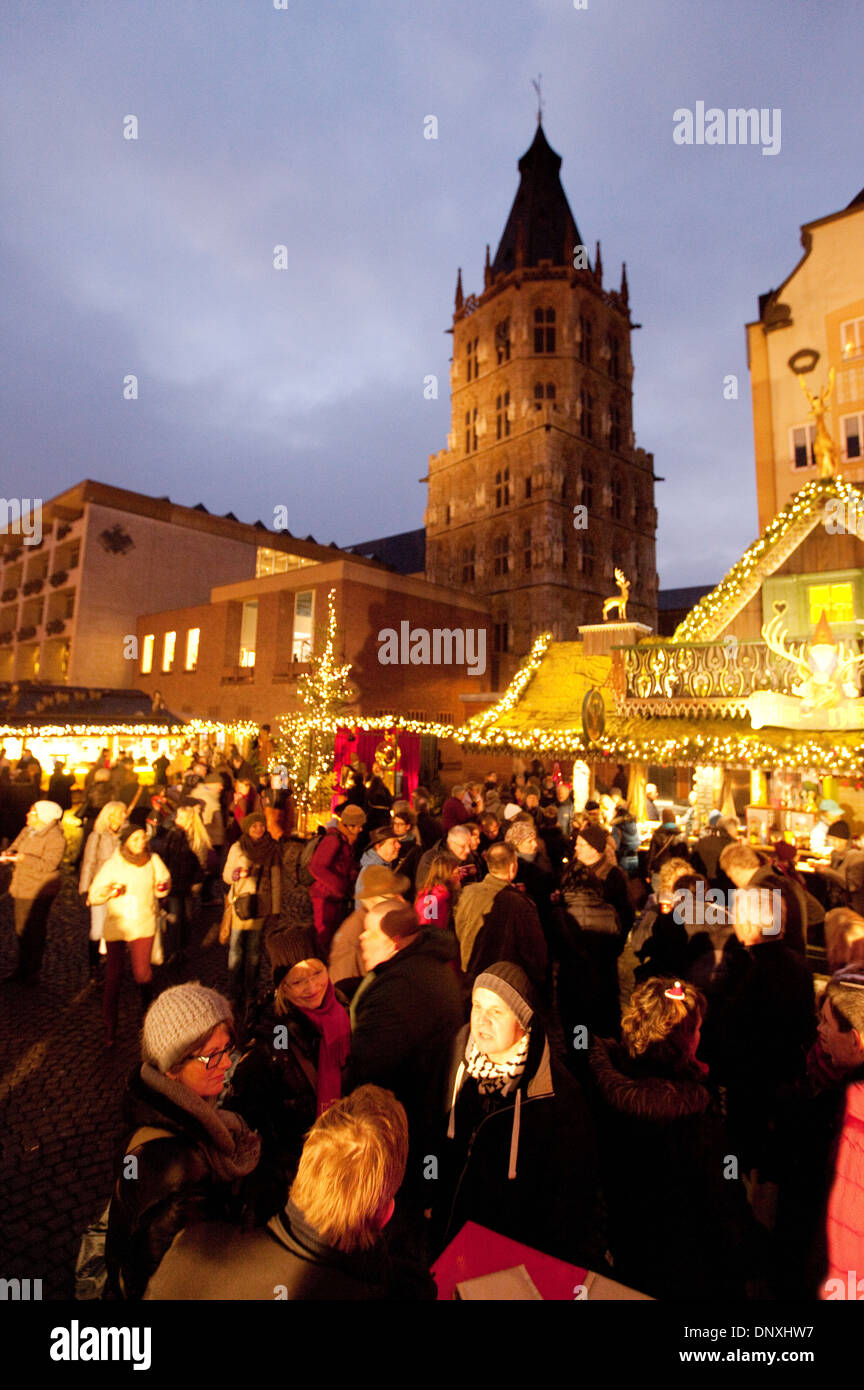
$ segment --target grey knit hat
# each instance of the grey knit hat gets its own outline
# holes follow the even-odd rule
[[[233,1013],[231,1005],[221,994],[196,982],[190,982],[171,987],[160,994],[151,1005],[145,1017],[142,1035],[142,1060],[155,1066],[160,1072],[165,1073],[188,1056],[191,1047],[224,1024],[231,1030],[233,1026]]]
[[[472,991],[481,988],[496,994],[508,1007],[525,1029],[530,1028],[535,1002],[534,995],[529,979],[518,965],[511,962],[497,962],[478,975],[473,984]]]

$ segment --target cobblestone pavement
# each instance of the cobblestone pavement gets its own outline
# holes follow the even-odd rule
[[[126,1079],[138,1056],[141,1015],[138,994],[127,965],[122,989],[116,1047],[108,1053],[102,1048],[101,983],[89,983],[87,948],[89,915],[77,893],[77,877],[67,873],[49,919],[47,945],[39,983],[34,987],[11,982],[0,985],[0,1255],[0,1277],[42,1279],[44,1299],[73,1298],[75,1260],[82,1231],[104,1209],[111,1192],[117,1147],[121,1138],[121,1101]],[[188,963],[153,969],[157,990],[189,978],[227,991],[227,948],[201,949],[200,943],[219,908],[209,908],[193,922]],[[16,961],[11,901],[5,892],[12,870],[3,867],[0,890],[0,976],[10,972]]]

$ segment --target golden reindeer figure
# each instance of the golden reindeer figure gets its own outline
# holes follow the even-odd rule
[[[609,615],[613,610],[617,609],[619,620],[626,621],[626,609],[630,588],[630,584],[621,570],[616,567],[614,572],[619,591],[618,595],[606,599],[603,604],[603,621],[607,620]]]
[[[813,443],[813,454],[817,467],[818,478],[826,478],[834,476],[839,459],[837,447],[824,421],[835,382],[835,368],[831,366],[828,382],[816,397],[807,387],[802,376],[797,377],[808,401],[811,415],[817,427]]]

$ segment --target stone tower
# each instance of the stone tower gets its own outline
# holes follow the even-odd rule
[[[487,245],[483,293],[465,296],[459,270],[455,299],[451,377],[452,418],[447,448],[429,458],[426,578],[487,597],[491,604],[498,685],[509,678],[539,632],[551,630],[559,640],[576,640],[580,624],[601,621],[603,599],[616,593],[614,569],[619,566],[632,583],[627,617],[655,626],[657,593],[653,456],[634,447],[629,302],[625,267],[619,291],[604,290],[599,242],[591,265],[559,179],[561,157],[550,148],[540,123],[532,145],[519,161],[520,184],[494,260]]]

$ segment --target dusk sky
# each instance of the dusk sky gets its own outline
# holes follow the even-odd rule
[[[757,295],[779,285],[801,257],[799,225],[842,209],[864,185],[860,65],[864,36],[861,0],[587,0],[437,0],[436,4],[294,0],[125,0],[7,0],[3,7],[3,338],[4,496],[50,497],[86,477],[271,525],[275,506],[286,506],[292,532],[344,544],[422,525],[428,455],[444,447],[449,426],[448,365],[456,269],[462,265],[465,294],[481,292],[485,243],[495,253],[518,183],[517,163],[537,129],[532,79],[542,73],[545,135],[563,159],[562,182],[590,256],[601,239],[606,285],[617,289],[622,259],[627,262],[634,333],[636,442],[656,455],[660,586],[716,582],[757,533],[752,426],[744,324],[757,316]],[[781,148],[771,156],[757,146],[678,146],[673,140],[673,112],[705,106],[781,109]],[[439,400],[423,400],[423,378],[438,375]],[[738,375],[739,399],[723,400],[723,378]],[[123,400],[123,379],[138,376],[139,399]],[[288,269],[274,270],[273,247],[288,247]],[[437,116],[438,140],[423,138],[425,116]],[[123,138],[128,115],[138,117],[138,140]]]

